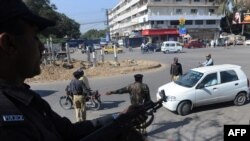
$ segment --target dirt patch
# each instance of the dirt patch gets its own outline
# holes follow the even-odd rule
[[[39,75],[34,77],[35,78],[27,79],[26,82],[29,83],[35,83],[44,82],[55,81],[70,80],[72,77],[72,73],[79,68],[83,67],[84,69],[85,74],[89,77],[108,76],[113,75],[130,73],[140,71],[152,69],[161,67],[161,65],[159,62],[144,60],[124,60],[117,62],[119,63],[112,61],[106,61],[103,63],[99,63],[94,67],[87,63],[88,62],[78,61],[76,60],[72,62],[73,68],[71,69],[67,69],[63,67],[63,63],[56,62],[56,65],[46,65],[41,67],[42,71],[43,72]]]

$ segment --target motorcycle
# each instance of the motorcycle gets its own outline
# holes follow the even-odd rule
[[[101,95],[100,95],[98,90],[94,90],[96,91],[90,91],[90,94],[86,96],[86,102],[85,102],[87,110],[93,110],[95,111],[100,109],[101,105]],[[67,92],[65,96],[61,96],[59,100],[60,105],[63,109],[68,110],[73,108],[73,95]]]

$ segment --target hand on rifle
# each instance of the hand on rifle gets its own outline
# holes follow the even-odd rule
[[[119,115],[116,120],[120,125],[128,126],[132,127],[133,126],[137,126],[143,123],[147,120],[148,116],[147,117],[146,111],[143,106],[144,105],[132,105],[130,106],[122,112]]]

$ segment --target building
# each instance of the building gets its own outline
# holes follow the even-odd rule
[[[220,21],[223,16],[222,14],[217,14],[220,4],[220,0],[120,0],[119,3],[108,12],[109,26],[111,38],[132,37],[137,36],[141,36],[146,37],[152,42],[164,41],[169,40],[178,40],[182,39],[179,33],[179,19],[185,19],[185,24],[181,32],[183,36],[186,34],[190,35],[194,39],[215,39],[219,37],[220,27]]]

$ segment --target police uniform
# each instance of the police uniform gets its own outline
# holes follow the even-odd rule
[[[70,88],[70,90],[73,95],[73,100],[75,108],[76,120],[77,122],[86,120],[86,104],[85,106],[86,101],[86,97],[89,92],[87,87],[83,81],[84,80],[78,80],[77,78],[73,78],[75,79],[72,79],[69,86]]]
[[[48,103],[44,100],[36,93],[34,91],[30,90],[28,85],[24,85],[21,87],[5,86],[4,87],[0,81],[0,140],[3,141],[66,141],[78,141],[82,138],[94,131],[101,126],[113,121],[113,116],[108,116],[90,121],[79,122],[75,124],[72,124],[69,119],[60,116],[52,110]]]
[[[142,105],[148,102],[151,102],[151,100],[149,88],[147,84],[137,81],[133,82],[135,83],[130,84],[126,87],[113,91],[110,92],[113,94],[118,94],[129,93],[130,95],[131,104],[134,105]],[[135,79],[142,79],[143,75],[141,74],[138,74],[134,75]],[[146,134],[146,130],[145,128],[139,131],[143,134]],[[144,122],[143,124],[145,124]]]

